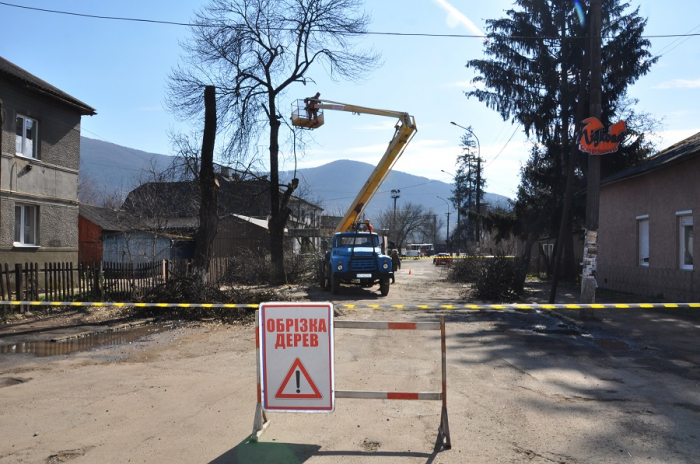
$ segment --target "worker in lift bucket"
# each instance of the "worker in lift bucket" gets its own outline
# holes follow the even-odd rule
[[[304,99],[305,107],[309,119],[313,118],[316,121],[318,121],[318,109],[316,106],[320,97],[320,92],[317,92],[313,97],[309,97]]]

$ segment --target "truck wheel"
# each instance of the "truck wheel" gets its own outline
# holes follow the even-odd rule
[[[331,279],[332,294],[337,295],[340,293],[340,280],[335,274],[331,273],[331,276],[330,281]]]
[[[382,279],[380,283],[380,292],[382,296],[387,296],[389,292],[390,286],[390,280],[388,279]]]
[[[330,277],[328,272],[326,271],[324,271],[324,275],[323,288],[325,290],[329,290],[331,286]]]
[[[321,263],[320,278],[320,285],[323,290],[328,290],[330,287],[330,268],[327,262],[324,259]]]

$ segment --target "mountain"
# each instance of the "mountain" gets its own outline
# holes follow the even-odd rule
[[[121,192],[123,197],[139,184],[139,179],[144,178],[152,165],[159,171],[163,170],[172,162],[172,157],[143,151],[81,136],[80,143],[81,156],[80,171],[80,180],[90,179],[102,191],[106,193]]]
[[[348,160],[339,160],[317,167],[298,170],[297,176],[300,181],[300,195],[312,202],[324,207],[324,214],[342,216],[369,177],[375,166],[367,163]],[[448,201],[452,194],[452,185],[447,183],[397,171],[391,171],[366,209],[366,216],[371,217],[388,208],[393,208],[392,190],[401,190],[395,204],[398,209],[405,203],[421,204],[425,209],[431,209],[437,213],[447,213],[447,205],[438,196]],[[508,198],[500,195],[484,192],[484,203],[497,207],[509,208]],[[280,172],[281,182],[288,183],[293,176],[293,171]],[[454,207],[450,204],[450,211],[454,212]]]
[[[172,157],[143,151],[85,137],[81,137],[81,158],[80,173],[81,181],[90,178],[101,191],[108,193],[119,191],[123,197],[139,184],[139,179],[147,178],[146,174],[152,165],[158,170],[162,170],[170,164]],[[367,163],[348,160],[338,160],[319,167],[298,170],[297,176],[300,180],[300,189],[296,192],[303,198],[324,208],[324,214],[342,216],[370,175],[375,166]],[[366,215],[370,218],[394,206],[391,190],[401,190],[396,202],[397,209],[408,202],[420,205],[437,213],[447,213],[447,205],[438,196],[448,201],[451,194],[451,184],[392,170],[366,209]],[[508,199],[503,196],[486,192],[484,196],[484,202],[493,206],[508,207]],[[293,178],[293,171],[280,172],[280,181],[285,184]],[[450,204],[449,210],[454,214],[454,207]]]

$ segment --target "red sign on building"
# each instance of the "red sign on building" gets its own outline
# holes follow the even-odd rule
[[[618,145],[623,139],[626,128],[625,122],[621,121],[611,126],[606,133],[603,125],[596,117],[591,117],[584,120],[579,143],[579,149],[584,152],[594,155],[601,155],[618,151]]]

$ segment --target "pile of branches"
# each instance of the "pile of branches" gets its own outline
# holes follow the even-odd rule
[[[271,262],[269,253],[262,253],[242,249],[238,255],[227,260],[226,269],[221,281],[222,285],[258,285],[268,283],[271,270]],[[284,259],[287,279],[287,284],[313,284],[315,277],[315,266],[318,256],[311,254],[287,254]]]
[[[226,287],[221,287],[219,283],[211,283],[203,284],[200,279],[187,276],[173,276],[168,283],[157,286],[144,295],[141,301],[156,303],[203,303],[226,304],[257,304],[267,301],[281,301],[284,297],[273,289]],[[172,319],[183,320],[214,320],[226,323],[249,323],[253,321],[255,308],[203,308],[199,307],[191,308],[167,307],[169,308],[142,308],[141,316],[168,320]]]

